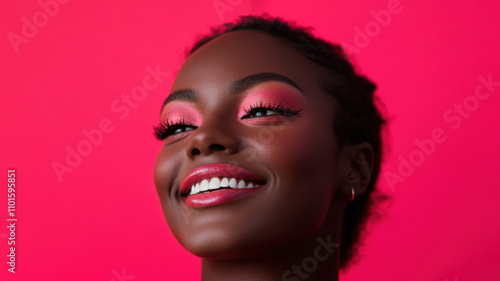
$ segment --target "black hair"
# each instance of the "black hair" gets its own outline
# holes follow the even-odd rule
[[[208,42],[226,33],[241,30],[251,30],[263,32],[284,41],[327,71],[329,77],[323,81],[323,89],[335,98],[340,106],[339,111],[334,122],[334,130],[340,144],[368,142],[374,149],[374,166],[373,173],[366,191],[348,204],[344,214],[340,247],[340,267],[345,268],[356,254],[361,234],[365,229],[367,220],[373,213],[373,204],[386,198],[380,193],[374,192],[382,161],[382,137],[381,132],[385,121],[377,107],[378,101],[374,94],[377,86],[364,76],[358,75],[341,47],[314,36],[309,28],[297,26],[278,17],[271,17],[267,15],[259,16],[242,16],[236,21],[212,28],[210,33],[198,39],[186,54],[186,58]]]

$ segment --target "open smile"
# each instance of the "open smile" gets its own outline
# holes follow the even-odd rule
[[[266,182],[263,178],[241,167],[223,163],[213,163],[194,168],[185,178],[181,185],[180,194],[183,201],[189,206],[195,208],[200,208],[223,204],[246,197],[262,187]]]

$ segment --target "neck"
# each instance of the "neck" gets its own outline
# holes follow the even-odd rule
[[[239,280],[243,281],[258,280],[268,280],[299,281],[305,280],[310,281],[338,280],[340,244],[340,229],[324,223],[320,230],[312,236],[308,236],[302,239],[294,240],[268,252],[244,258],[226,259],[202,259],[202,281],[230,281]]]

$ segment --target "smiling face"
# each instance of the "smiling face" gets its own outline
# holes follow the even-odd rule
[[[233,258],[250,256],[314,233],[324,224],[327,213],[332,210],[341,212],[340,208],[331,204],[339,188],[337,163],[339,151],[333,129],[336,102],[321,90],[319,80],[322,70],[283,41],[257,31],[236,31],[221,36],[204,45],[189,57],[179,71],[161,115],[161,121],[168,126],[159,132],[165,141],[155,164],[154,180],[168,225],[176,238],[186,249],[198,256],[208,258]],[[220,179],[245,171],[259,178],[259,188],[245,189],[245,195],[213,204],[203,203],[203,195],[187,195],[185,187],[190,193],[192,184],[180,187],[185,181],[198,182],[204,177],[193,177],[199,168],[212,163],[223,163],[235,166],[213,166],[207,180],[220,174]],[[228,194],[230,190],[219,190],[212,193]],[[198,198],[202,205],[193,203],[193,198]],[[244,191],[232,190],[239,194]]]

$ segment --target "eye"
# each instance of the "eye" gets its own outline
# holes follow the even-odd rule
[[[274,115],[281,115],[291,117],[295,116],[299,116],[302,109],[296,110],[292,110],[286,107],[281,103],[277,104],[276,103],[272,104],[266,104],[262,101],[258,102],[260,103],[253,104],[247,109],[245,109],[245,115],[241,117],[241,119],[254,118],[264,117]]]
[[[247,116],[250,117],[261,117],[266,116],[279,114],[276,111],[263,108],[254,108],[251,113],[247,113]]]
[[[193,127],[189,126],[177,125],[179,126],[177,126],[171,130],[173,130],[173,135],[188,131],[193,130]]]
[[[157,140],[163,140],[169,137],[169,136],[176,135],[196,129],[197,127],[189,122],[185,122],[184,118],[174,123],[167,120],[166,122],[162,122],[158,125],[154,127],[154,134]]]

